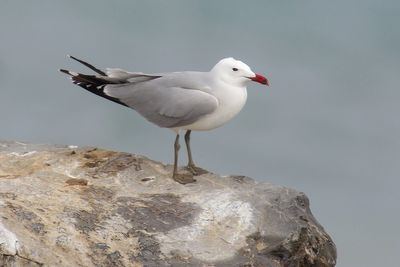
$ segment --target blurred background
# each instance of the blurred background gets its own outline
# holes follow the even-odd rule
[[[208,70],[221,58],[231,56],[244,61],[255,71],[264,74],[271,81],[271,87],[249,84],[247,105],[232,122],[214,131],[194,133],[191,138],[195,161],[201,166],[219,174],[236,174],[291,187],[304,192],[310,197],[312,212],[337,244],[338,252],[338,266],[398,266],[400,211],[399,205],[400,143],[399,103],[400,37],[400,1],[349,0],[327,1],[107,1],[34,1],[0,0],[0,139],[44,143],[94,146],[146,155],[155,160],[172,163],[174,133],[150,124],[133,111],[89,93],[74,85],[56,69],[63,68],[81,71],[85,68],[65,57],[70,54],[88,61],[101,68],[118,67],[133,71],[154,72],[189,70]],[[182,151],[181,164],[187,163]]]

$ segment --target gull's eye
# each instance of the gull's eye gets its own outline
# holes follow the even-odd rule
[[[238,69],[236,68],[232,68],[233,71],[238,71]]]

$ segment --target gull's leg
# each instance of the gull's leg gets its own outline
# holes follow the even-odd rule
[[[195,167],[195,166],[192,156],[190,144],[190,138],[191,130],[187,130],[185,135],[184,138],[185,136],[185,141],[187,149],[188,157],[188,163],[187,167],[189,168],[191,167]]]
[[[174,145],[174,164],[173,175],[173,179],[176,179],[177,175],[178,161],[178,156],[180,147],[179,140],[179,134],[177,134],[176,137]]]
[[[188,157],[188,162],[187,169],[194,175],[200,175],[206,173],[207,173],[207,171],[201,168],[197,167],[194,163],[192,156],[190,144],[190,138],[191,130],[187,130],[187,131],[184,137],[185,137],[185,141],[187,149]]]
[[[173,174],[172,178],[177,182],[183,184],[192,183],[196,181],[191,174],[179,174],[178,171],[178,156],[180,147],[179,140],[179,134],[177,134],[174,145],[174,163]]]

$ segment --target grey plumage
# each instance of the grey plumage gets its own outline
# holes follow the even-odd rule
[[[72,72],[65,70],[59,70],[70,75],[73,82],[86,90],[110,100],[133,109],[138,112],[149,121],[161,127],[171,128],[189,125],[193,123],[203,116],[212,112],[217,108],[218,104],[217,98],[207,92],[211,89],[203,82],[206,78],[207,73],[197,72],[178,72],[158,74],[148,74],[137,72],[130,72],[119,69],[108,69],[104,72],[85,62],[71,56],[70,57],[87,66],[99,74],[105,75],[89,75]]]
[[[111,85],[107,85],[104,90],[105,94],[118,99],[125,104],[140,113],[143,117],[161,127],[173,128],[188,125],[196,121],[201,117],[214,111],[218,105],[218,100],[213,96],[207,93],[208,87],[201,83],[194,86],[192,81],[192,87],[185,87],[189,85],[187,76],[200,76],[204,73],[189,72],[183,73],[174,73],[166,74],[158,79],[142,82],[130,82],[125,84]]]

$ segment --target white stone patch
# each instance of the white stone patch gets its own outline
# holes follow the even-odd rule
[[[2,254],[9,255],[16,255],[19,248],[18,244],[18,240],[15,234],[7,229],[2,223],[0,220],[0,250]]]
[[[38,152],[36,151],[30,151],[28,152],[24,152],[20,153],[16,152],[12,152],[9,154],[15,156],[19,157],[23,157],[30,156]]]
[[[79,147],[75,145],[69,145],[68,148],[71,149],[76,149]]]
[[[202,209],[191,225],[178,228],[158,236],[161,246],[161,250],[164,254],[169,255],[177,249],[189,253],[199,260],[208,261],[217,261],[231,258],[235,255],[236,251],[246,245],[246,237],[257,230],[254,221],[254,213],[250,203],[236,199],[233,193],[218,191],[214,192],[185,197],[183,201],[193,202],[197,203]]]
[[[71,178],[80,178],[80,172],[77,172],[77,170],[80,166],[80,165],[79,161],[74,161],[72,162],[64,162],[64,164],[54,165],[52,166],[54,172],[59,173]]]

